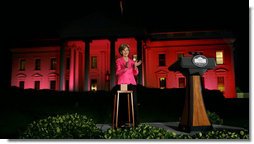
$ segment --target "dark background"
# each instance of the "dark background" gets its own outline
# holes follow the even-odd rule
[[[58,37],[64,22],[68,22],[88,15],[95,12],[101,12],[109,17],[113,19],[118,19],[129,25],[140,27],[145,29],[149,32],[170,31],[201,30],[224,30],[231,31],[236,39],[234,46],[235,46],[235,60],[236,86],[245,92],[249,92],[249,12],[248,1],[242,2],[236,2],[224,0],[218,1],[186,2],[175,3],[165,0],[148,1],[142,0],[123,0],[124,6],[124,13],[120,14],[120,9],[119,0],[95,0],[91,1],[85,1],[81,3],[72,1],[73,2],[50,2],[42,1],[26,2],[22,1],[12,2],[5,2],[0,5],[1,34],[0,62],[1,66],[0,83],[0,88],[4,90],[6,87],[10,86],[11,68],[11,55],[9,50],[13,47],[17,47],[18,43],[29,39],[44,38],[54,38]]]

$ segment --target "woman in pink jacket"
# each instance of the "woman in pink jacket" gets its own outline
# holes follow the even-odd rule
[[[137,65],[138,67],[141,63],[141,61],[137,62],[135,62],[131,59],[129,57],[128,58],[130,49],[128,44],[123,44],[119,46],[119,51],[122,56],[116,60],[116,69],[117,83],[118,85],[123,84],[128,84],[135,85],[137,84],[134,76],[137,76],[139,71],[138,70]]]
[[[137,76],[139,72],[138,70],[138,66],[143,62],[139,61],[133,61],[133,60],[129,58],[130,46],[127,44],[121,44],[119,48],[119,53],[120,53],[122,57],[118,58],[116,61],[116,67],[117,85],[115,86],[115,90],[119,90],[121,84],[128,84],[128,90],[133,90],[134,102],[134,107],[135,121],[135,125],[139,124],[138,123],[137,110],[137,91],[136,87],[137,83],[135,79],[135,76]],[[126,99],[123,95],[121,99],[120,97],[119,117],[119,125],[125,126],[125,122],[127,122],[127,97]]]

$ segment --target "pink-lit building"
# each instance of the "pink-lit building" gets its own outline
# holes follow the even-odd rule
[[[65,91],[79,91],[102,90],[110,90],[115,84],[115,59],[121,55],[118,52],[118,48],[121,43],[127,43],[131,46],[130,57],[137,56],[137,59],[142,59],[142,66],[139,67],[140,73],[137,78],[138,83],[146,87],[153,88],[182,88],[186,86],[186,78],[179,72],[169,71],[168,67],[178,60],[182,56],[190,56],[188,52],[201,52],[207,57],[215,58],[217,65],[215,69],[207,71],[202,77],[205,88],[213,90],[221,90],[226,98],[236,98],[235,80],[233,50],[233,45],[234,39],[224,32],[210,31],[187,31],[184,32],[146,33],[145,38],[135,37],[135,35],[131,36],[117,37],[112,38],[108,37],[92,38],[80,38],[59,40],[62,44],[58,45],[37,46],[17,48],[12,49],[12,72],[11,85],[27,89],[51,89]]]

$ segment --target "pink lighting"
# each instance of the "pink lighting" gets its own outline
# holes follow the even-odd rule
[[[138,40],[132,36],[128,38],[117,38],[114,42],[107,39],[96,39],[87,41],[79,40],[69,40],[64,43],[65,51],[64,55],[60,55],[61,46],[56,46],[21,48],[12,49],[13,56],[11,85],[28,89],[34,89],[35,85],[41,89],[52,89],[59,90],[60,84],[60,77],[65,78],[62,81],[62,87],[63,91],[67,88],[71,91],[100,90],[109,90],[111,79],[113,79],[110,74],[115,73],[110,69],[114,63],[110,63],[110,55],[111,45],[114,45],[115,54],[115,58],[121,57],[118,51],[119,44],[126,43],[130,45],[130,58],[135,60],[142,59],[142,69],[141,78],[144,86],[152,88],[181,88],[185,86],[185,78],[181,73],[169,71],[168,67],[174,63],[180,56],[188,56],[190,51],[202,52],[207,57],[216,58],[216,53],[219,51],[222,56],[223,63],[217,65],[215,69],[209,70],[203,75],[204,85],[206,89],[215,90],[222,89],[226,98],[236,98],[235,83],[235,79],[232,42],[234,41],[230,39],[203,39],[186,39],[152,40],[148,39],[144,40]],[[64,72],[60,72],[61,58],[64,58]],[[142,49],[142,54],[139,54],[140,50],[138,49]],[[90,63],[85,63],[87,59]],[[52,63],[54,63],[54,68],[52,68]],[[68,62],[69,66],[65,66]]]
[[[224,58],[225,64],[219,65],[213,70],[208,70],[204,75],[204,84],[206,89],[214,90],[218,89],[217,77],[224,77],[224,84],[225,88],[224,95],[227,98],[232,98],[236,97],[235,87],[234,72],[234,66],[233,61],[232,48],[230,44],[224,39],[204,39],[200,40],[183,40],[161,41],[147,41],[145,49],[145,55],[146,59],[150,60],[149,63],[145,65],[145,71],[147,76],[145,79],[145,86],[150,87],[156,88],[160,87],[160,82],[159,82],[161,78],[166,78],[166,88],[179,88],[179,78],[185,77],[181,73],[175,72],[171,72],[167,70],[169,65],[171,65],[178,59],[178,55],[182,54],[186,56],[189,55],[188,52],[193,51],[197,51],[202,52],[207,57],[216,58],[216,51],[224,50]],[[159,55],[164,53],[166,57],[165,60],[166,63],[165,66],[159,66]]]

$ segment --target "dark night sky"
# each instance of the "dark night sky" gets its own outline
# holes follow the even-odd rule
[[[232,31],[236,38],[235,46],[236,48],[236,63],[235,67],[237,75],[236,81],[243,91],[249,91],[249,21],[249,11],[248,2],[242,3],[223,0],[219,1],[205,1],[197,3],[189,2],[182,2],[177,4],[170,1],[164,0],[149,1],[141,0],[124,0],[124,14],[121,16],[118,0],[94,0],[91,2],[85,1],[81,3],[76,2],[66,3],[54,2],[46,3],[45,1],[41,2],[36,1],[27,3],[23,1],[14,3],[12,2],[1,4],[0,16],[1,20],[1,64],[3,70],[1,76],[1,88],[9,84],[10,72],[10,54],[7,53],[12,46],[19,41],[25,40],[38,37],[58,37],[63,22],[70,21],[87,16],[88,15],[95,12],[101,12],[109,17],[113,19],[118,19],[129,25],[134,25],[138,27],[143,27],[149,31],[173,31],[196,30],[225,30]]]

